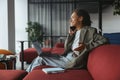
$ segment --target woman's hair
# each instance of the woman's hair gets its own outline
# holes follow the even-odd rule
[[[83,26],[91,26],[91,23],[90,16],[87,11],[86,11],[82,9],[77,8],[77,9],[74,10],[74,11],[79,17],[82,16],[83,17],[83,21],[82,22]]]

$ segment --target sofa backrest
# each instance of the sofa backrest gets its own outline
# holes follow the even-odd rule
[[[51,51],[52,54],[59,54],[60,55],[64,53],[64,43],[59,42],[61,43],[57,42],[54,46]]]
[[[110,44],[119,44],[120,46],[120,33],[104,33],[103,36],[107,38],[109,40]]]
[[[54,46],[54,47],[59,48],[64,48],[64,43],[56,43]]]
[[[107,44],[109,45],[104,45],[96,48],[92,51],[90,53],[88,59],[88,65],[87,63],[88,70],[92,76],[94,80],[120,80],[120,45],[115,45]]]

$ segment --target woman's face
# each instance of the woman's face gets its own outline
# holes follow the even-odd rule
[[[80,20],[81,16],[80,18],[74,11],[71,16],[70,22],[70,26],[76,26],[76,27],[80,24],[81,20],[80,22],[81,18]]]

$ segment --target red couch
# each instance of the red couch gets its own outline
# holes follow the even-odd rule
[[[67,71],[63,73],[53,74],[46,74],[42,71],[41,70],[41,69],[43,66],[36,67],[32,72],[28,73],[28,75],[22,80],[41,80],[39,79],[44,80],[120,80],[120,45],[105,45],[98,47],[91,51],[88,59],[88,65],[87,63],[88,70],[65,70]]]
[[[63,73],[47,74],[44,73],[41,69],[44,67],[51,67],[49,66],[39,66],[37,67],[31,72],[26,75],[23,80],[120,80],[120,45],[113,45],[107,44],[109,45],[104,45],[96,48],[90,52],[88,59],[88,61],[87,66],[88,70],[80,69],[82,70],[67,70]]]

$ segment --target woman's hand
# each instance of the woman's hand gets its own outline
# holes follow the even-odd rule
[[[75,48],[74,51],[81,51],[85,48],[85,44],[83,43],[79,43],[79,47]]]
[[[74,31],[70,29],[69,30],[69,34],[72,35],[75,33],[75,29]]]

